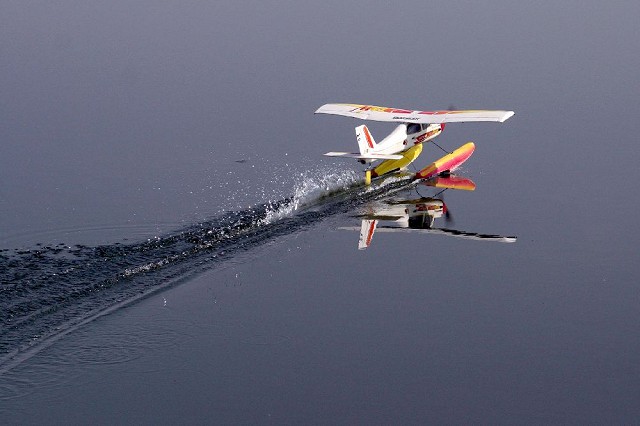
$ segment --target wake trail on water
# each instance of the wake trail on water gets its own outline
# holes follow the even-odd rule
[[[75,328],[118,307],[126,305],[170,286],[186,281],[195,275],[235,259],[257,247],[283,236],[293,234],[334,215],[348,212],[363,203],[407,187],[412,180],[396,178],[369,186],[362,185],[360,174],[352,171],[322,174],[303,174],[295,185],[293,195],[241,210],[224,212],[208,220],[138,243],[118,243],[97,246],[73,245],[50,245],[27,249],[0,249],[0,374]]]

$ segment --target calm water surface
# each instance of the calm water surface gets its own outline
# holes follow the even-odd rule
[[[0,112],[0,412],[6,423],[385,423],[626,423],[638,418],[637,396],[640,392],[637,240],[638,182],[639,38],[635,29],[639,6],[629,3],[568,2],[543,6],[502,3],[429,6],[417,1],[393,5],[331,2],[313,6],[275,2],[199,5],[145,2],[29,4],[9,1],[0,6],[1,95]],[[450,150],[472,139],[477,151],[459,173],[475,182],[476,191],[444,191],[395,181],[369,191],[355,184],[362,170],[357,164],[323,158],[323,151],[355,149],[354,119],[312,115],[317,106],[329,102],[359,102],[419,109],[468,108],[512,109],[517,114],[506,123],[450,124],[436,142]],[[357,250],[362,220],[387,212],[391,202],[433,197],[446,204],[449,214],[435,219],[432,227],[449,231],[388,232],[381,221],[367,250]],[[422,166],[442,152],[430,144],[417,162]],[[393,126],[375,123],[369,129],[380,140]],[[498,242],[494,236],[515,237],[511,242]]]

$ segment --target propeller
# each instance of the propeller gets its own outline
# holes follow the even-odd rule
[[[445,221],[448,225],[452,225],[454,222],[453,217],[447,204],[445,203],[444,198],[444,194],[446,191],[446,189],[442,191],[437,195],[440,195],[440,199],[443,203],[444,217]]]
[[[449,209],[445,203],[445,221],[448,225],[452,225],[454,222],[453,218]]]

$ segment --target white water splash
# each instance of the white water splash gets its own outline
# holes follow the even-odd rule
[[[303,207],[310,205],[322,198],[333,194],[337,192],[346,190],[358,184],[362,181],[362,177],[356,171],[340,169],[335,169],[331,170],[315,171],[308,171],[300,173],[299,180],[295,183],[294,192],[291,202],[268,210],[266,216],[261,222],[261,224],[268,224],[285,217],[290,216]]]

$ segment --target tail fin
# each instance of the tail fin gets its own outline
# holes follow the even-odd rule
[[[366,125],[362,125],[355,128],[357,141],[359,146],[360,154],[365,155],[373,151],[376,146],[376,142],[370,133]]]
[[[363,250],[370,246],[378,221],[377,220],[363,219],[361,225],[358,248],[359,250]]]

